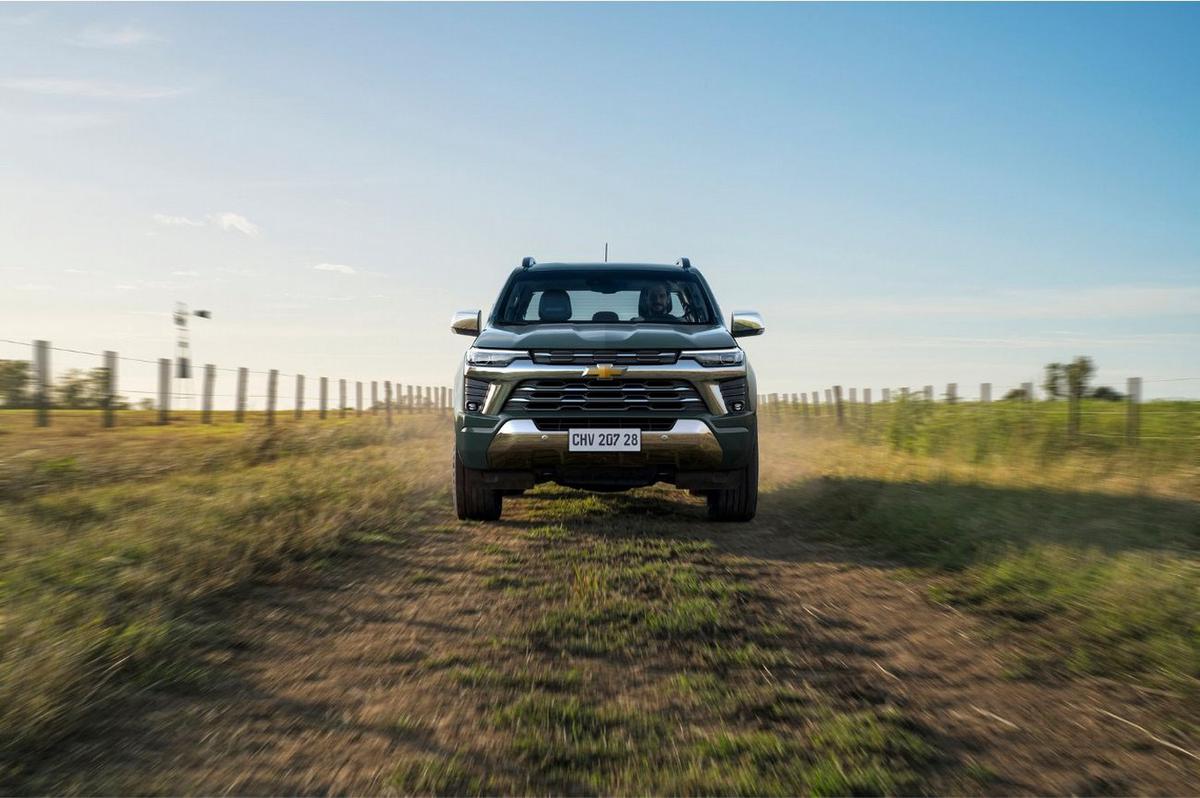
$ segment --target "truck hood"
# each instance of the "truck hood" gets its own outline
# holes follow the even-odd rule
[[[486,327],[474,342],[476,346],[486,348],[526,350],[545,349],[655,349],[670,350],[731,348],[736,345],[728,330],[721,326],[701,327],[690,325],[648,325],[644,326],[564,323],[522,326]]]

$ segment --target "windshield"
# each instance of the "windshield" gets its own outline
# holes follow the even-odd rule
[[[712,325],[718,323],[703,286],[695,274],[682,269],[678,272],[608,269],[587,269],[573,268],[569,270],[535,270],[519,273],[509,283],[496,309],[495,324],[559,323]]]

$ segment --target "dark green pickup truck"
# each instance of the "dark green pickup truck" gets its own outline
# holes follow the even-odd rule
[[[709,516],[715,520],[749,521],[756,512],[758,468],[755,376],[736,338],[763,334],[765,327],[759,313],[734,312],[727,328],[707,282],[685,257],[676,265],[595,263],[538,263],[527,257],[508,279],[485,325],[480,311],[459,311],[452,319],[453,332],[474,337],[454,381],[455,432],[454,475],[458,518],[488,520],[500,517],[503,499],[546,481],[586,490],[615,491],[665,482],[707,497]]]

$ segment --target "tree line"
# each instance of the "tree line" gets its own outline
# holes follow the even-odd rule
[[[50,401],[54,406],[75,409],[101,408],[106,404],[107,370],[102,367],[90,369],[71,369],[62,374],[52,386]],[[0,359],[0,406],[11,409],[34,407],[36,398],[32,365],[30,361]],[[131,406],[124,397],[114,396],[113,409],[127,409]]]

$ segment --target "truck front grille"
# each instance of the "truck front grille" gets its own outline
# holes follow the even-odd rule
[[[638,429],[645,432],[652,431],[668,431],[674,426],[675,420],[670,418],[656,419],[594,418],[538,418],[533,422],[538,431],[567,431],[571,429],[586,428],[601,428]]]
[[[644,350],[605,350],[585,351],[563,350],[543,350],[531,352],[534,363],[556,365],[597,365],[601,364],[620,365],[669,365],[677,362],[679,353],[674,351]]]
[[[705,409],[704,402],[692,384],[684,380],[656,379],[632,380],[602,380],[581,378],[577,379],[545,379],[527,380],[519,383],[505,404],[505,410],[534,413],[618,411],[643,412],[676,412],[701,411]]]

